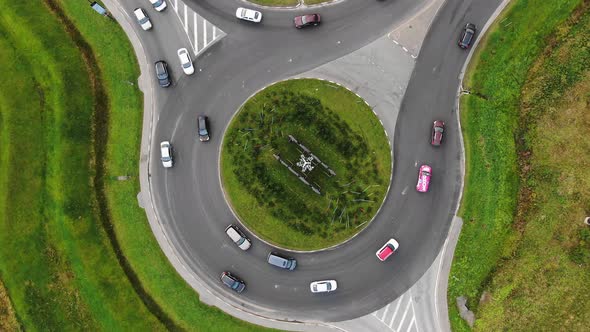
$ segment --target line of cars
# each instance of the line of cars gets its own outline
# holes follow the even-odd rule
[[[167,62],[163,60],[159,60],[154,63],[156,77],[160,86],[163,87],[168,87],[172,84]],[[177,55],[182,69],[185,74],[191,76],[195,71],[192,59],[191,60],[190,52],[185,48],[181,48],[177,50]],[[146,11],[142,8],[139,7],[132,10],[137,22],[143,30],[147,31],[153,28],[153,25]],[[156,11],[161,12],[167,8],[166,0],[148,0]]]
[[[319,25],[321,22],[321,16],[318,14],[305,14],[307,15],[296,16],[293,21],[294,21],[294,26],[299,29],[306,27]],[[245,20],[250,22],[259,23],[262,21],[262,13],[258,11],[251,9],[240,7],[236,9],[236,16],[238,19]]]
[[[294,271],[297,266],[297,262],[295,258],[288,257],[276,252],[271,251],[267,256],[267,263],[273,266],[290,271]],[[225,232],[230,239],[242,250],[245,251],[251,247],[251,241],[237,225],[232,224],[226,227]],[[246,287],[245,282],[227,270],[221,273],[220,279],[223,284],[236,292],[241,293]],[[310,283],[310,291],[313,293],[328,293],[337,289],[337,280],[319,280]]]
[[[174,164],[173,155],[173,149],[172,145],[169,141],[165,140],[160,143],[161,161],[164,168],[172,168]],[[208,118],[203,115],[199,115],[197,119],[197,131],[200,142],[206,142],[210,140],[210,137],[208,127]]]

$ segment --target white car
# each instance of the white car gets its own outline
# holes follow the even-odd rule
[[[186,48],[182,48],[177,51],[177,53],[183,70],[186,75],[191,75],[195,72],[194,67],[188,51]]]
[[[334,280],[325,280],[321,281],[315,281],[310,284],[310,289],[312,293],[320,293],[331,292],[337,289],[337,282]]]
[[[143,9],[139,8],[137,8],[133,11],[137,21],[142,28],[144,30],[148,30],[152,28],[152,26],[151,22],[149,18]]]
[[[250,241],[246,236],[237,226],[233,225],[229,225],[225,230],[226,233],[231,239],[240,249],[245,250],[249,249],[251,245]]]
[[[261,12],[250,9],[239,7],[236,11],[236,17],[240,19],[258,23],[261,22],[262,18],[262,14]]]
[[[165,1],[166,0],[149,0],[155,10],[161,12],[159,11],[163,11],[166,7],[167,9],[167,5]]]
[[[164,168],[171,168],[173,165],[172,147],[169,141],[164,141],[160,143],[161,153],[161,160]]]

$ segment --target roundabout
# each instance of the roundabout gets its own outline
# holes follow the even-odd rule
[[[221,170],[224,189],[234,211],[245,225],[258,236],[278,247],[301,251],[316,250],[335,246],[361,231],[368,225],[381,206],[391,177],[391,154],[385,133],[377,117],[361,98],[344,88],[328,81],[299,79],[276,83],[259,92],[245,103],[230,124],[225,134],[221,157]]]
[[[239,249],[224,232],[227,225],[239,223],[226,201],[220,176],[219,158],[223,148],[223,133],[242,104],[260,88],[321,66],[360,48],[381,37],[419,11],[426,1],[386,1],[370,3],[352,0],[321,8],[322,24],[312,31],[295,31],[292,25],[292,16],[302,11],[265,11],[264,21],[259,25],[243,24],[235,20],[236,1],[191,1],[190,6],[227,33],[226,37],[196,60],[197,75],[189,79],[172,69],[173,87],[167,90],[154,90],[154,116],[146,125],[150,136],[148,152],[156,153],[160,141],[168,140],[175,146],[175,167],[164,170],[155,154],[147,157],[145,175],[146,183],[142,182],[142,196],[149,197],[148,217],[161,246],[177,270],[206,302],[220,307],[238,317],[254,321],[253,316],[271,321],[302,322],[336,322],[363,316],[383,307],[407,291],[431,265],[445,240],[460,190],[459,141],[453,108],[458,73],[466,57],[455,45],[456,32],[465,18],[456,16],[457,7],[447,6],[449,19],[443,24],[449,30],[437,29],[438,38],[428,36],[398,115],[382,104],[370,102],[387,133],[387,152],[392,145],[395,158],[388,193],[374,220],[351,240],[326,250],[306,253],[277,248],[245,231],[252,240],[252,247],[246,251]],[[147,61],[176,56],[167,52],[180,47],[164,35],[160,44],[146,38]],[[435,151],[427,142],[433,119],[446,121],[450,133],[443,146]],[[430,192],[425,195],[415,192],[417,165],[427,163],[434,168]],[[297,267],[293,272],[277,269],[266,262],[268,252],[278,251],[297,260]],[[246,289],[238,295],[221,284],[218,276],[226,270],[246,281]],[[211,141],[202,144],[196,137],[196,120],[199,115],[209,116]],[[319,280],[338,280],[337,291],[319,296],[310,292],[310,283]],[[391,237],[399,241],[399,250],[385,262],[380,262],[374,254]],[[458,9],[464,16],[472,4]],[[355,93],[360,86],[349,86]],[[366,85],[380,84],[378,79]],[[482,11],[480,20],[486,17]]]

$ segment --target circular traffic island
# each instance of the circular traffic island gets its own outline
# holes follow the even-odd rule
[[[224,136],[221,154],[221,176],[224,189],[232,209],[249,229],[265,241],[286,249],[309,251],[334,246],[357,234],[372,220],[385,198],[391,173],[391,151],[385,132],[379,120],[368,105],[354,93],[338,85],[326,81],[311,79],[298,79],[280,82],[266,88],[247,101],[231,121]]]

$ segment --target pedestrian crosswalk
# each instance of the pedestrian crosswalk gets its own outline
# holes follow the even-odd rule
[[[197,56],[203,52],[208,48],[224,37],[227,34],[201,16],[180,0],[169,0],[169,2],[179,19],[188,38],[195,56]]]
[[[373,312],[372,315],[384,325],[384,331],[388,330],[394,332],[420,332],[416,323],[416,317],[412,297],[407,293],[403,295],[391,303],[377,311]]]

